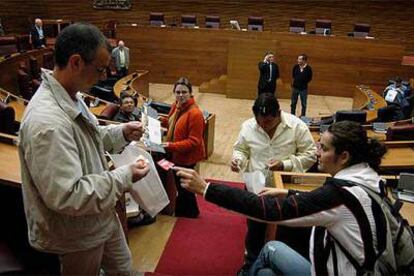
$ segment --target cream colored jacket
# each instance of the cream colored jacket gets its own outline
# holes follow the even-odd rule
[[[316,161],[316,146],[309,130],[305,123],[295,116],[285,112],[281,111],[281,123],[278,125],[273,137],[269,137],[267,133],[258,125],[255,118],[249,119],[242,124],[238,139],[234,145],[233,150],[233,158],[241,160],[242,168],[249,173],[258,170],[263,172],[266,178],[266,185],[272,185],[272,172],[267,170],[266,164],[272,159],[283,161],[284,171],[303,172],[307,171]]]
[[[127,143],[123,136],[121,125],[101,127],[97,125],[97,120],[88,110],[82,100],[78,96],[78,102],[73,101],[67,92],[53,77],[50,72],[42,72],[43,82],[27,107],[21,124],[19,150],[22,177],[23,195],[29,233],[29,240],[32,246],[40,250],[61,254],[93,248],[107,240],[115,228],[119,227],[119,222],[114,207],[117,200],[123,192],[132,186],[132,174],[129,167],[124,166],[109,172],[103,151],[118,151]]]

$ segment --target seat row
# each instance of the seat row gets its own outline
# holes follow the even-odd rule
[[[315,29],[309,33],[324,34],[332,34],[332,20],[318,19],[315,22]],[[255,16],[248,16],[247,30],[260,31],[264,31],[264,21],[263,17]],[[302,33],[306,31],[306,20],[298,18],[291,18],[289,24],[289,32]],[[355,23],[353,31],[349,34],[358,37],[365,37],[369,35],[371,25],[362,23]],[[149,24],[155,26],[165,26],[166,24],[164,14],[160,12],[151,12],[149,16]],[[194,27],[198,26],[197,21],[197,16],[186,14],[181,16],[180,25],[182,27]],[[220,17],[213,15],[205,15],[205,28],[220,28]],[[236,29],[240,28],[238,22],[231,19],[230,24]]]

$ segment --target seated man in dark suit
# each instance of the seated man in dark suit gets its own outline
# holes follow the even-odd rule
[[[34,48],[36,49],[41,48],[46,48],[46,39],[43,28],[42,29],[43,24],[41,19],[40,18],[36,18],[35,20],[35,24],[32,28],[30,32],[30,41],[33,47]]]
[[[136,107],[136,99],[135,99],[131,96],[127,94],[121,94],[120,103],[120,108],[118,112],[114,117],[113,121],[123,122],[136,121],[140,121],[141,119],[141,114],[140,110]]]

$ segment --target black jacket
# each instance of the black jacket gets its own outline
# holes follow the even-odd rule
[[[312,69],[310,65],[308,65],[304,68],[303,72],[300,71],[300,67],[297,63],[293,68],[292,70],[292,74],[293,84],[292,83],[293,88],[299,89],[300,90],[304,90],[308,88],[308,83],[312,80],[313,74]]]
[[[279,69],[277,64],[275,63],[271,63],[272,65],[272,74],[270,77],[270,63],[265,62],[261,61],[258,65],[259,70],[260,74],[258,84],[258,90],[259,94],[262,93],[270,93],[274,94],[276,90],[276,81],[279,77]]]
[[[339,271],[339,275],[355,275],[356,271],[354,267],[339,248],[336,241],[349,247],[349,253],[356,257],[362,263],[368,255],[364,248],[364,244],[360,241],[370,238],[375,242],[376,232],[375,223],[367,219],[373,217],[369,196],[362,187],[356,186],[340,189],[337,184],[344,181],[334,178],[328,178],[323,186],[310,192],[289,191],[289,195],[285,198],[259,196],[244,190],[218,184],[210,184],[205,194],[205,199],[218,205],[256,219],[271,222],[277,222],[282,225],[301,227],[313,226],[312,235],[310,241],[310,255],[312,262],[312,270],[321,275],[334,274],[334,270]],[[362,220],[370,230],[368,236],[361,237],[359,229]],[[331,246],[325,246],[330,240],[330,236],[335,238]],[[337,261],[332,258],[335,250]]]
[[[39,34],[35,26],[33,26],[30,32],[31,39],[33,48],[41,48],[43,45],[46,46],[46,42],[45,31],[43,28],[43,33],[44,37],[41,39],[39,38]]]

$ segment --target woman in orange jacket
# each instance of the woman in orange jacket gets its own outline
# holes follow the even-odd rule
[[[192,93],[192,86],[187,78],[180,77],[175,84],[173,91],[176,97],[176,101],[172,106],[168,116],[168,122],[167,141],[164,145],[166,150],[171,156],[171,160],[175,165],[188,168],[195,168],[197,163],[205,158],[205,151],[203,135],[205,123],[202,112],[196,103]],[[176,202],[175,215],[178,216],[194,218],[198,217],[199,211],[195,195],[182,188],[178,177],[176,176],[176,185],[178,192]]]

